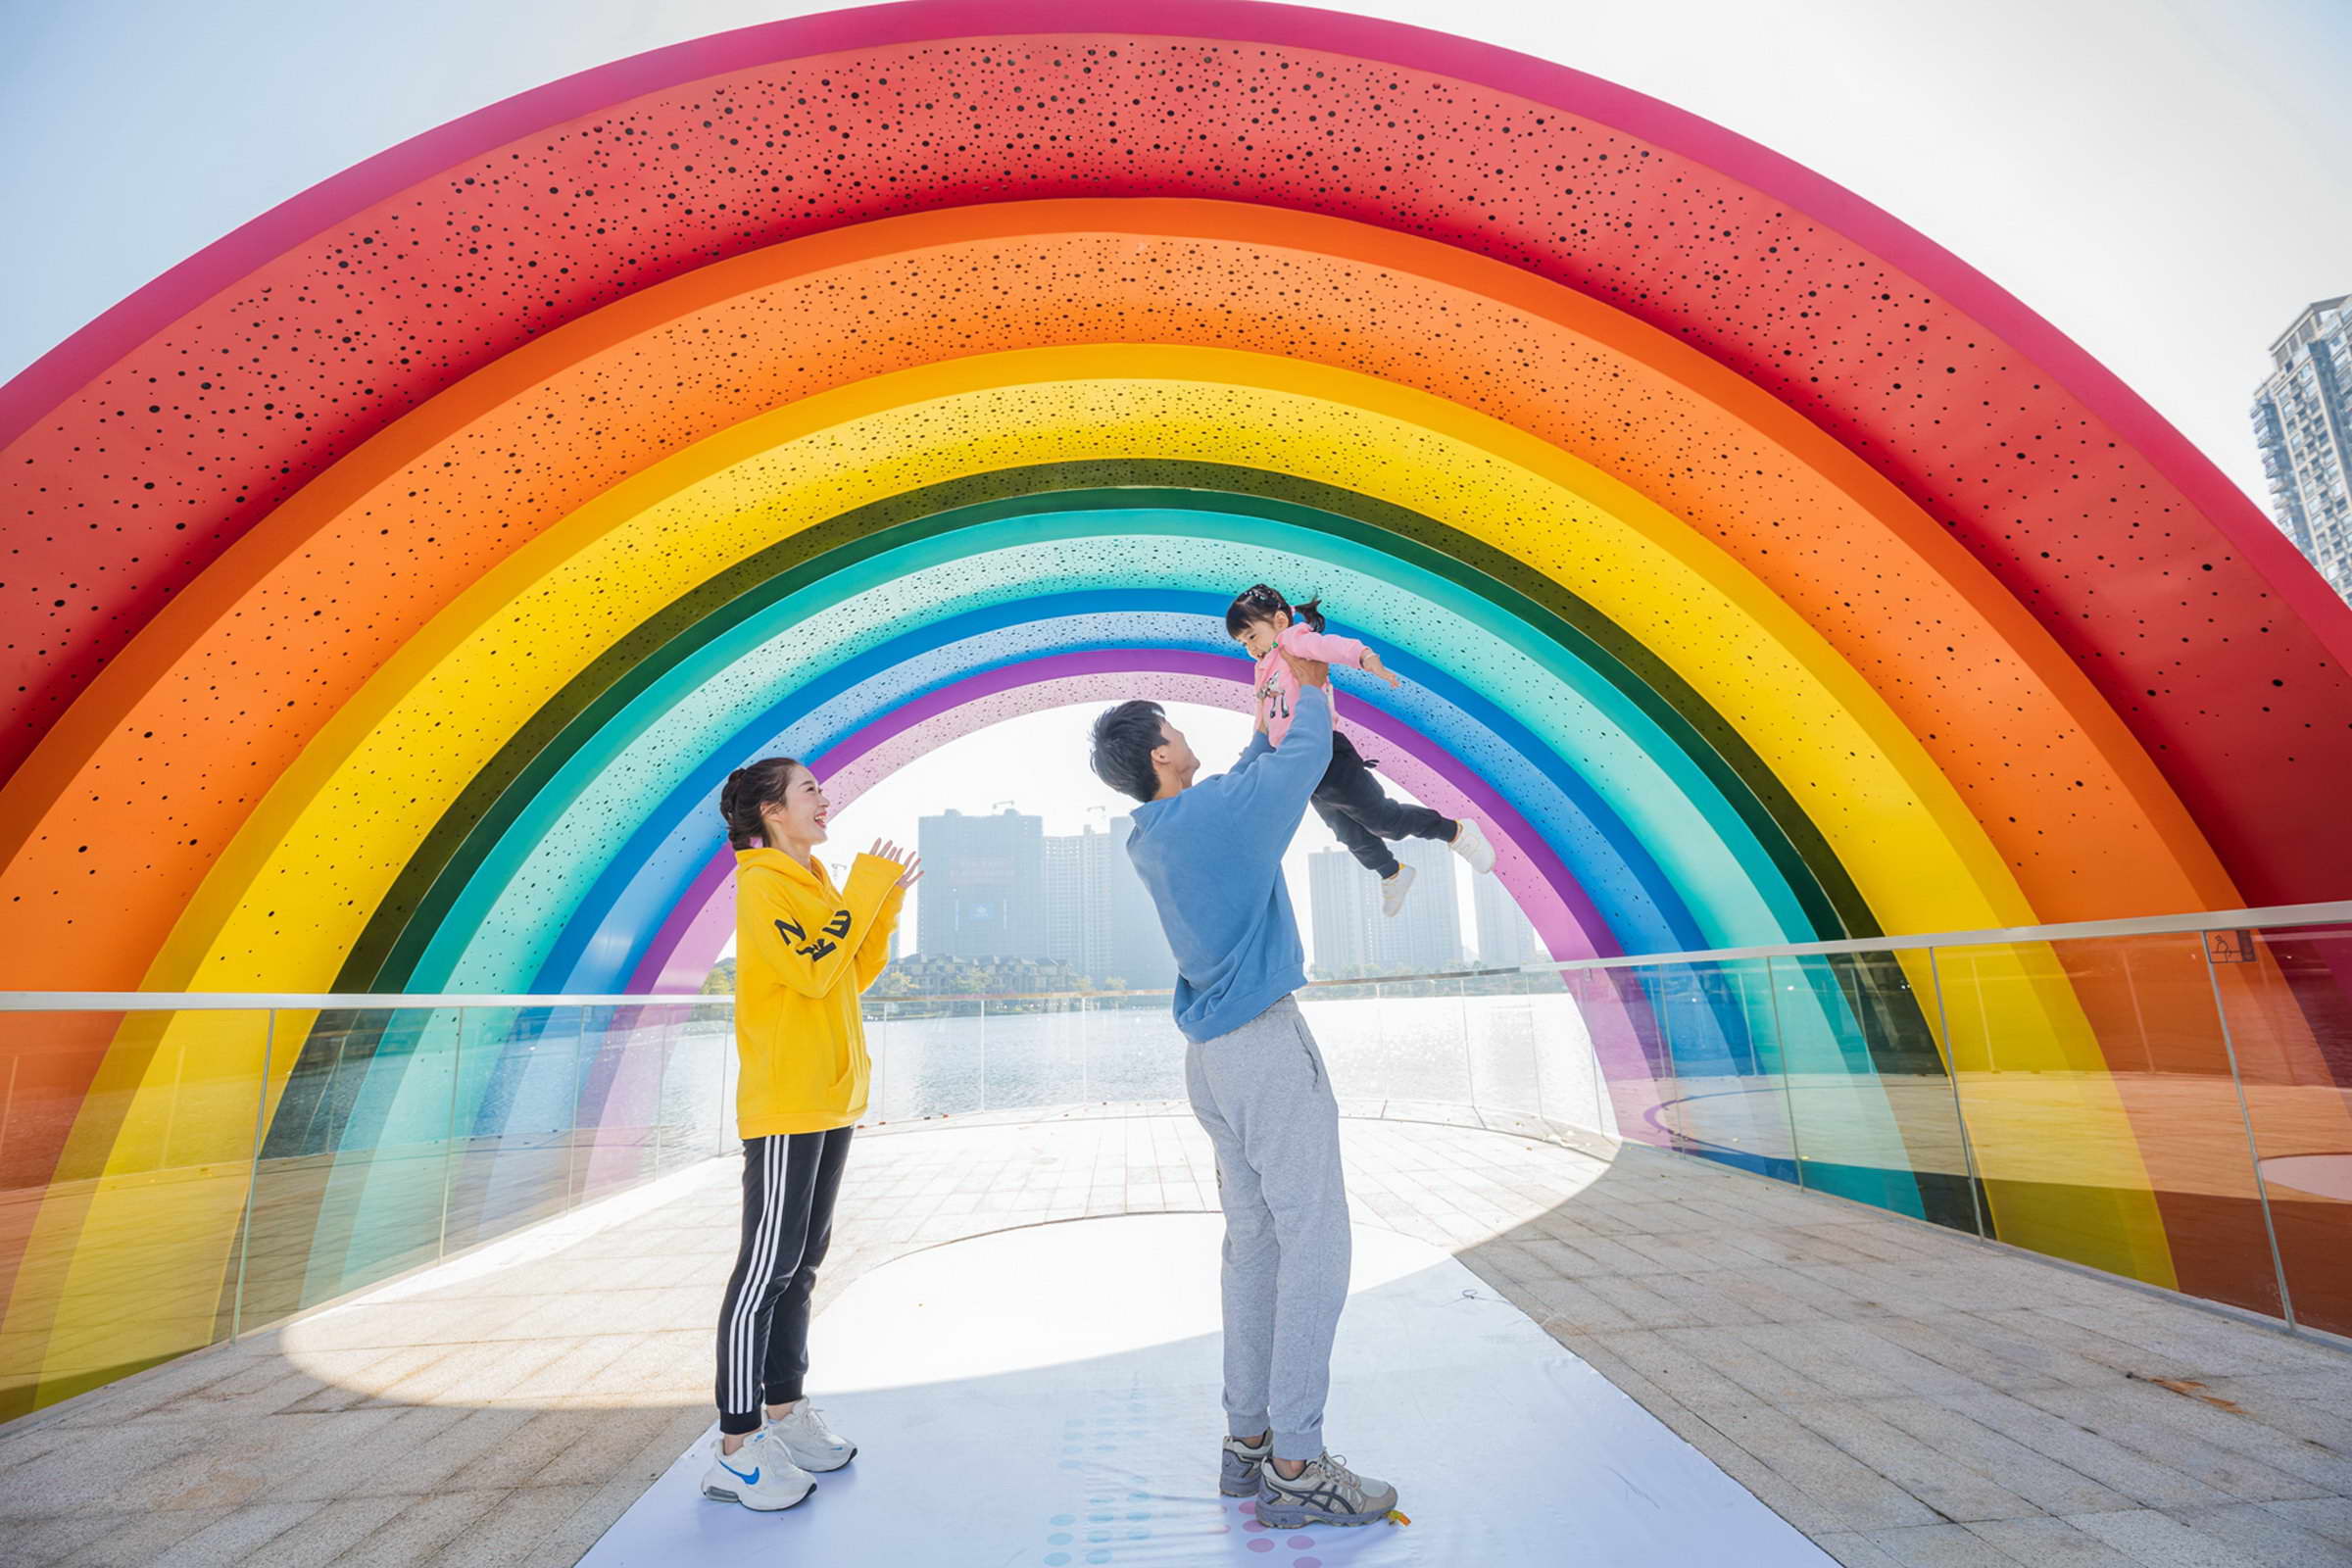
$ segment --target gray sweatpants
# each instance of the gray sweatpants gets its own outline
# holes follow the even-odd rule
[[[1226,1232],[1223,1250],[1224,1399],[1230,1434],[1250,1439],[1271,1428],[1273,1455],[1286,1460],[1310,1461],[1323,1451],[1322,1425],[1333,1341],[1348,1288],[1351,1244],[1339,1140],[1337,1102],[1318,1049],[1295,1000],[1287,996],[1237,1029],[1187,1049],[1187,1082],[1192,1106],[1214,1147]]]

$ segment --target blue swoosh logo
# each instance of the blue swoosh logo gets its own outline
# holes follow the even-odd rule
[[[747,1475],[742,1472],[736,1471],[730,1466],[726,1466],[722,1457],[719,1461],[721,1467],[748,1485],[758,1485],[761,1471],[758,1467]]]

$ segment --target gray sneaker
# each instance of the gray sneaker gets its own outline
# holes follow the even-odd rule
[[[1260,1492],[1260,1472],[1270,1452],[1270,1439],[1254,1447],[1236,1437],[1227,1436],[1222,1444],[1220,1493],[1227,1497],[1255,1497]]]
[[[1354,1527],[1382,1520],[1398,1502],[1396,1488],[1352,1473],[1342,1458],[1326,1453],[1308,1465],[1296,1480],[1285,1479],[1268,1463],[1262,1471],[1262,1487],[1256,1510],[1256,1520],[1270,1529],[1297,1529],[1313,1522]]]

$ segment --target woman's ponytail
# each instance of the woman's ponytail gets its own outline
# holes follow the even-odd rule
[[[731,771],[720,793],[719,808],[726,825],[730,846],[737,851],[760,847],[764,843],[766,830],[761,808],[784,803],[793,770],[800,765],[795,758],[774,757],[762,759]]]

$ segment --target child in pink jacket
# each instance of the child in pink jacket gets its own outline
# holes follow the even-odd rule
[[[1389,852],[1385,841],[1416,836],[1446,842],[1479,872],[1492,871],[1494,851],[1473,819],[1450,820],[1426,808],[1391,800],[1346,734],[1335,729],[1331,763],[1311,799],[1316,811],[1355,858],[1382,878],[1383,913],[1393,916],[1399,910],[1414,874]],[[1326,634],[1318,600],[1294,607],[1269,586],[1258,583],[1237,597],[1227,611],[1226,629],[1257,662],[1255,692],[1257,728],[1278,746],[1290,725],[1298,683],[1282,654],[1363,670],[1397,687],[1400,678],[1385,666],[1378,654],[1357,640]]]

